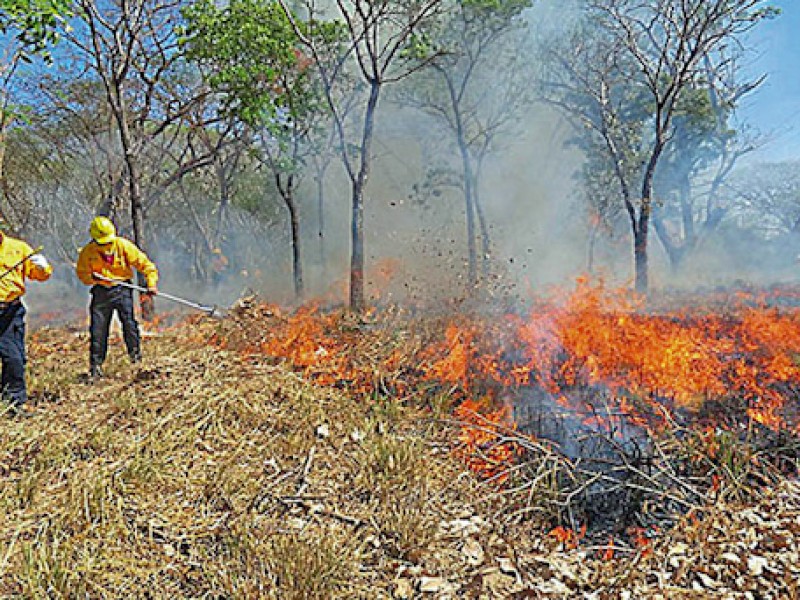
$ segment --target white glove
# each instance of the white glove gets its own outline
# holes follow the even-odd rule
[[[39,254],[34,254],[30,259],[31,263],[38,267],[42,269],[46,269],[49,267],[49,263],[43,255]]]

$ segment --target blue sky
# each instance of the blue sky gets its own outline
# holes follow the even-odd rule
[[[766,73],[768,77],[762,88],[752,95],[742,108],[741,117],[766,133],[771,133],[770,141],[754,158],[766,160],[800,159],[800,0],[773,0],[772,4],[781,8],[782,14],[773,20],[759,24],[756,30],[751,34],[753,45],[756,51],[750,69],[756,74]]]

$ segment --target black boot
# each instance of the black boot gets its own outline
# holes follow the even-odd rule
[[[91,365],[89,373],[89,379],[91,383],[96,380],[104,377],[103,369],[99,365]]]

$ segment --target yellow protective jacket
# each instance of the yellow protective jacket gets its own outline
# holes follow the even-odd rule
[[[76,267],[76,273],[81,282],[87,285],[93,285],[97,284],[111,287],[116,284],[95,279],[92,274],[97,274],[111,279],[122,280],[132,280],[134,268],[145,276],[147,283],[147,287],[155,287],[158,280],[158,271],[152,261],[132,242],[124,238],[117,237],[109,244],[102,247],[93,241],[86,245],[80,252]]]
[[[45,268],[37,266],[28,260],[0,279],[0,302],[10,302],[22,296],[25,292],[25,280],[30,279],[40,281],[46,281],[52,273],[52,266],[49,265]],[[33,249],[23,241],[15,239],[0,233],[0,275],[4,274],[10,268],[23,259],[33,254]]]

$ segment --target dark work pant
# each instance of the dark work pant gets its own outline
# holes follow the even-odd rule
[[[25,376],[26,355],[25,348],[25,324],[24,317],[26,313],[25,307],[20,302],[0,310],[0,358],[2,362],[2,374],[0,382],[0,389],[4,400],[16,405],[22,405],[27,399]]]
[[[121,322],[125,344],[129,355],[134,360],[138,360],[140,356],[140,338],[139,327],[134,315],[133,290],[121,286],[107,287],[96,285],[91,288],[90,319],[90,332],[91,336],[90,353],[90,365],[99,367],[105,360],[107,353],[109,330],[114,311],[116,311]]]

